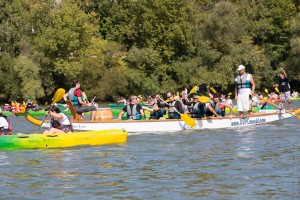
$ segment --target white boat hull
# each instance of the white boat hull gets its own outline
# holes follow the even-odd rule
[[[292,115],[288,113],[282,113],[279,111],[275,111],[271,111],[259,112],[258,114],[254,114],[250,116],[246,116],[243,118],[234,115],[231,120],[228,116],[221,119],[215,118],[193,119],[196,121],[196,125],[194,128],[190,128],[184,121],[176,119],[154,120],[117,120],[98,122],[85,121],[77,122],[72,123],[75,130],[94,130],[117,129],[124,129],[128,132],[170,132],[191,129],[195,130],[210,129],[233,128],[267,123],[292,117]],[[42,126],[45,127],[49,127],[50,123],[45,121]]]

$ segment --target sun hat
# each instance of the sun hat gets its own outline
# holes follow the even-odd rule
[[[239,65],[238,69],[236,70],[238,71],[242,71],[240,70],[245,69],[245,66],[244,65]]]

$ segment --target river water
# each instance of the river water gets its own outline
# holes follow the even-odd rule
[[[294,117],[269,124],[231,129],[175,132],[171,133],[148,133],[129,135],[125,144],[90,147],[84,147],[60,149],[26,150],[0,150],[0,199],[120,199],[251,199],[300,199],[300,157],[299,120]],[[15,132],[29,133],[36,131],[37,127],[27,122],[24,117],[12,117]]]

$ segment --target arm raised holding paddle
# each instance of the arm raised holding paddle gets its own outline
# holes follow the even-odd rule
[[[55,93],[52,99],[52,100],[51,106],[55,105],[54,104],[62,99],[65,93],[65,90],[63,88],[59,88]],[[42,125],[46,119],[47,116],[47,114],[41,124],[36,131],[37,134],[40,129]]]
[[[169,92],[168,91],[167,96],[169,99],[169,103],[168,103],[158,96],[159,99],[164,102],[165,105],[170,105],[168,106],[169,108],[169,112],[171,108],[171,112],[172,110],[174,114],[175,113],[180,116],[180,117],[189,127],[193,128],[196,124],[196,122],[186,114],[181,114],[184,112],[182,108],[181,104],[179,101],[181,108],[182,109],[176,109],[176,108],[174,109],[175,104],[174,102],[173,104],[174,98],[174,97],[173,93]],[[179,112],[179,110],[181,110],[182,113]],[[172,102],[170,102],[172,100],[173,100]],[[170,117],[170,112],[169,115]],[[173,111],[172,109],[173,107]]]

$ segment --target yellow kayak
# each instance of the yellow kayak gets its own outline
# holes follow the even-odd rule
[[[0,149],[5,148],[60,148],[78,146],[83,146],[92,145],[90,146],[99,145],[122,143],[126,142],[127,137],[128,133],[124,130],[118,129],[109,129],[105,130],[95,131],[75,132],[71,133],[47,134],[24,134],[20,133],[11,135],[4,135],[0,136]]]

